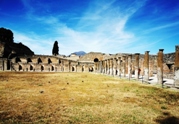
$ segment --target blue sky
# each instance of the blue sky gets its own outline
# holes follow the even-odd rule
[[[175,52],[175,45],[179,45],[179,0],[0,0],[0,27],[11,29],[14,34],[14,42],[21,42],[26,45],[37,54],[51,55],[54,41],[58,40],[59,50],[59,54],[68,55],[73,52],[82,50],[86,52],[99,52],[115,54],[116,53],[139,53],[144,54],[145,51],[150,51],[150,54],[156,54],[159,49],[164,49],[164,53]]]

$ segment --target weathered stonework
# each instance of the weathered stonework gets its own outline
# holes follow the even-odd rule
[[[148,81],[149,79],[149,51],[147,51],[145,52],[144,61],[144,81]]]
[[[128,77],[131,78],[132,76],[132,55],[128,55]]]
[[[139,72],[140,74],[139,65],[139,57],[140,53],[136,53],[135,56],[135,79],[137,79],[138,81],[139,77]]]
[[[126,77],[126,56],[122,56],[122,73],[123,77]]]
[[[158,82],[159,84],[163,84],[163,49],[159,49],[157,60],[157,76]]]
[[[117,68],[118,72],[118,76],[121,76],[121,57],[118,57],[118,70]]]

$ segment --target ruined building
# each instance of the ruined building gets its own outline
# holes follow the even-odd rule
[[[82,56],[78,57],[72,56],[71,57],[43,55],[36,55],[26,46],[21,43],[13,43],[13,35],[12,31],[0,27],[0,70],[7,71],[19,71],[42,72],[96,72],[116,76],[128,77],[132,77],[132,75],[135,75],[135,79],[138,79],[142,75],[145,81],[149,81],[149,77],[157,76],[158,83],[163,83],[163,78],[174,79],[175,83],[175,87],[179,87],[179,46],[175,45],[175,51],[172,53],[168,53],[164,54],[162,49],[160,49],[157,55],[150,55],[148,50],[144,54],[140,53],[130,53],[132,54],[126,53],[108,54],[97,52],[91,52]]]

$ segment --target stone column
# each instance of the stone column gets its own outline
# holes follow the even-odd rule
[[[107,73],[109,76],[110,72],[110,59],[108,59],[107,62]]]
[[[101,65],[101,61],[99,61],[98,64],[98,68],[97,73],[101,73],[101,67],[102,69]]]
[[[69,59],[69,66],[68,64],[69,69],[68,67],[69,72],[73,71],[70,69],[72,69],[71,62]]]
[[[138,80],[139,78],[139,57],[140,53],[136,53],[135,56],[135,79]]]
[[[132,55],[128,55],[128,77],[131,78],[132,74],[131,76],[132,70]]]
[[[113,58],[111,58],[110,61],[110,75],[113,75]]]
[[[125,60],[125,74],[128,74],[128,57],[126,55]]]
[[[7,70],[7,62],[9,61],[4,59],[4,64],[2,65],[4,65],[3,69],[6,70]]]
[[[144,81],[148,81],[149,79],[149,51],[147,51],[145,52],[144,61]]]
[[[179,87],[179,44],[177,47],[176,45],[175,59],[174,72],[175,76],[174,77],[174,83],[175,87]]]
[[[118,57],[118,76],[121,76],[121,57]]]
[[[153,76],[154,66],[154,57],[152,56],[153,57],[149,57],[149,77],[152,77]]]
[[[104,62],[105,70],[104,68],[104,73],[107,74],[107,60],[105,60]]]
[[[96,62],[94,62],[93,71],[94,73],[96,69]]]
[[[158,82],[159,84],[163,84],[163,50],[165,49],[159,49],[158,55],[157,58],[157,76]]]
[[[103,74],[107,73],[106,72],[106,60],[103,60]]]
[[[104,72],[104,60],[102,60],[101,63],[101,72],[99,72],[103,74]]]
[[[123,65],[122,70],[123,77],[126,77],[126,56],[123,56],[122,59],[122,67]]]
[[[115,58],[113,58],[113,75],[116,75],[117,65],[117,61],[116,63],[117,59]]]

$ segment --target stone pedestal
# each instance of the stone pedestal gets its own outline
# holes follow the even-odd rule
[[[175,59],[174,72],[174,76],[175,74],[174,79],[174,83],[175,87],[179,88],[179,44],[177,47],[176,45]]]
[[[165,49],[159,49],[157,60],[157,76],[158,82],[159,84],[163,84],[163,50]]]
[[[145,52],[144,61],[144,81],[148,81],[149,79],[149,51],[147,51]]]
[[[138,80],[139,78],[139,57],[140,53],[136,53],[135,56],[135,79]]]

